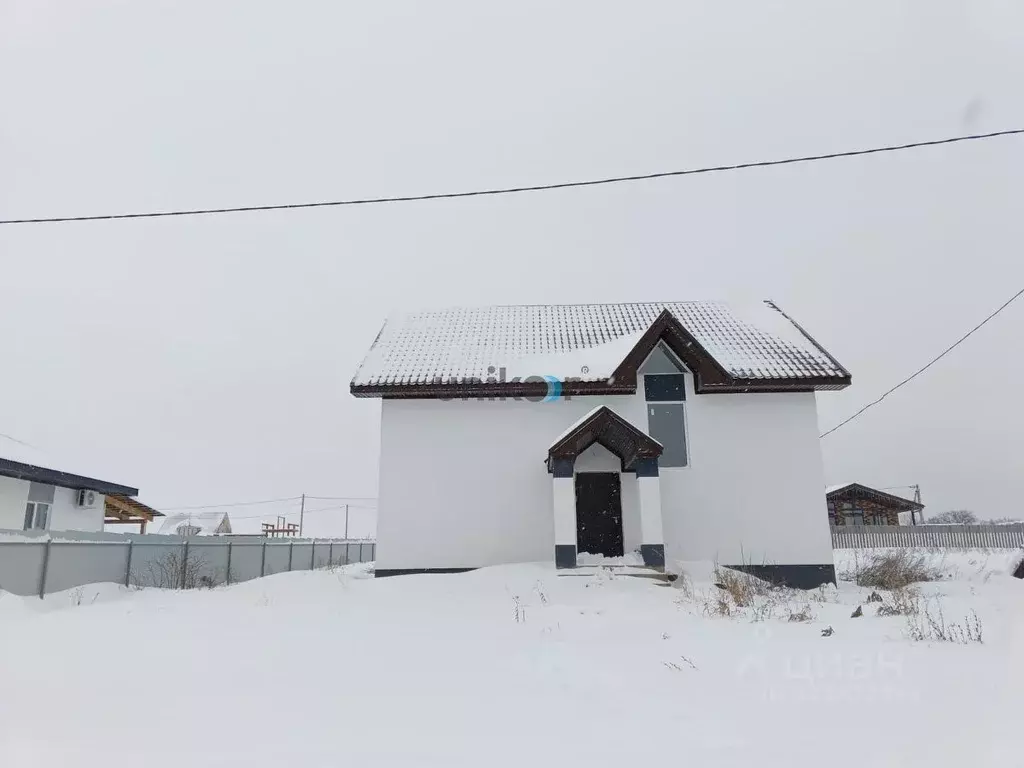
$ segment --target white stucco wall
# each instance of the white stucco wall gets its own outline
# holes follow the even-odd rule
[[[0,476],[0,529],[9,530],[22,530],[24,526],[24,519],[30,483],[26,481]]]
[[[549,403],[502,401],[384,400],[382,407],[377,567],[381,569],[473,567],[492,564],[553,559],[554,540],[552,481],[544,462],[549,445],[565,428],[601,403],[647,432],[642,383],[635,396],[576,398]],[[692,376],[688,375],[686,412],[690,466],[660,471],[667,567],[684,560],[717,559],[723,564],[830,564],[832,556],[823,489],[825,484],[818,440],[814,393],[694,395]],[[623,475],[624,540],[628,551],[640,543],[636,479],[631,475]],[[598,448],[577,467],[602,466],[606,459]]]
[[[53,503],[51,507],[48,528],[52,530],[103,531],[104,495],[95,493],[95,504],[89,508],[80,508],[75,505],[77,489],[55,487]],[[29,481],[0,477],[0,529],[22,530],[30,485]]]
[[[103,531],[105,496],[98,493],[94,494],[94,504],[90,507],[79,507],[75,504],[78,491],[75,489],[56,487],[53,506],[51,511],[50,530]]]

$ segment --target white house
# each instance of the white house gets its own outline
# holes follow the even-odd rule
[[[43,461],[34,455],[25,455],[33,452],[4,438],[0,445],[0,530],[35,530],[103,531],[106,516],[124,518],[124,522],[145,522],[159,513],[133,501],[138,489],[42,466]]]
[[[161,534],[166,534],[187,536],[206,535],[221,535],[233,533],[229,514],[223,511],[197,510],[196,511],[175,513],[166,516],[157,532]]]
[[[575,568],[579,553],[614,557],[637,552],[649,567],[674,569],[684,561],[709,560],[805,588],[835,580],[818,434],[815,392],[848,387],[851,375],[807,333],[771,303],[742,307],[706,302],[628,304],[488,307],[403,314],[388,319],[350,385],[353,396],[382,398],[377,575],[458,570],[511,562],[553,560],[558,568]]]

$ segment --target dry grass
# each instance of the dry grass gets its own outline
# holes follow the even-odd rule
[[[892,590],[903,589],[914,583],[940,580],[942,576],[940,569],[927,565],[925,556],[919,553],[912,553],[906,550],[873,554],[863,561],[856,559],[852,571],[844,574],[844,578],[849,578],[860,586]]]
[[[880,602],[876,612],[877,616],[912,616],[920,613],[922,600],[920,589],[912,586],[908,586],[899,589],[893,590],[887,598],[878,595],[879,600],[872,602]]]
[[[747,574],[727,568],[723,568],[716,565],[714,572],[714,578],[715,586],[727,593],[736,607],[750,607],[760,598],[777,596],[789,592],[787,589]]]
[[[806,593],[766,581],[742,572],[716,566],[713,575],[715,591],[696,597],[705,616],[748,618],[751,622],[762,622],[778,617],[790,622],[809,622],[815,618],[810,606]],[[825,592],[821,591],[821,600],[825,600]],[[692,595],[692,588],[687,592]]]
[[[907,636],[914,641],[926,641],[949,642],[964,645],[974,643],[983,644],[983,629],[979,618],[973,610],[962,622],[946,622],[940,603],[930,605],[926,601],[918,612],[907,616]]]
[[[803,623],[813,621],[815,617],[809,604],[805,604],[799,611],[794,611],[792,607],[788,607],[787,621],[792,623],[799,622]]]

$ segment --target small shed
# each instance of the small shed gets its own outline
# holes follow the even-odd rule
[[[899,525],[901,521],[901,513],[909,513],[911,524],[919,522],[924,505],[892,494],[857,483],[847,483],[826,488],[826,495],[829,523],[836,526]]]

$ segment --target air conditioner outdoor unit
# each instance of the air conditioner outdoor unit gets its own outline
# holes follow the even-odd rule
[[[95,503],[95,491],[84,489],[80,489],[77,494],[76,504],[80,507],[92,507]]]

